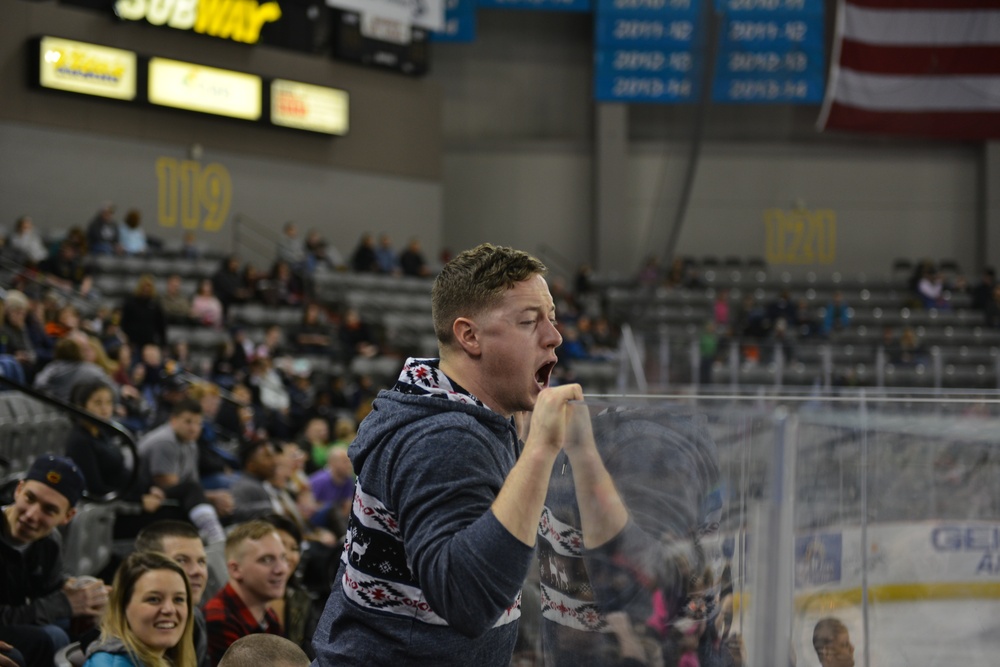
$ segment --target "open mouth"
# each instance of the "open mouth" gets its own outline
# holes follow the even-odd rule
[[[538,384],[540,388],[544,388],[548,386],[549,380],[556,363],[555,360],[544,364],[536,371],[535,378],[536,383]]]
[[[171,630],[176,629],[177,623],[173,621],[162,621],[155,623],[154,627],[159,630]]]

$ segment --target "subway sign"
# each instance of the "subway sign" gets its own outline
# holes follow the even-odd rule
[[[270,1],[260,3],[256,0],[116,0],[114,7],[116,13],[122,20],[145,21],[153,25],[164,26],[180,30],[186,30],[243,43],[254,44],[259,41],[261,30],[265,24],[278,21],[282,15],[278,2]]]

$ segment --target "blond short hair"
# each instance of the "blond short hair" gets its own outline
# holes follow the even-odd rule
[[[227,561],[239,561],[243,554],[243,544],[250,540],[259,540],[270,534],[276,534],[277,532],[274,526],[261,520],[252,520],[237,525],[227,536],[225,547],[225,554]]]

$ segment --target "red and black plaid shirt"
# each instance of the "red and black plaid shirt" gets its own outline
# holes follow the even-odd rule
[[[280,622],[273,610],[267,609],[264,619],[259,623],[255,617],[228,582],[224,587],[204,605],[204,614],[207,628],[209,657],[213,666],[217,665],[230,645],[242,637],[256,633],[267,633],[284,636]]]

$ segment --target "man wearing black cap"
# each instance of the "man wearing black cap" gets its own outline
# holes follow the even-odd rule
[[[53,653],[70,642],[66,630],[70,618],[82,617],[96,619],[104,610],[108,598],[107,589],[100,580],[89,583],[63,576],[59,539],[52,535],[55,528],[70,523],[85,487],[84,478],[72,460],[47,454],[38,458],[15,490],[13,504],[3,507],[4,520],[0,526],[0,640],[14,645],[24,656],[28,665],[52,665]]]

